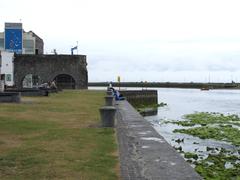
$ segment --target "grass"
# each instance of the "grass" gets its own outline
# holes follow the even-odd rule
[[[91,179],[119,179],[119,175],[117,148],[115,140],[115,131],[111,128],[99,128],[100,120],[98,108],[104,104],[104,92],[98,91],[91,91],[83,90],[81,91],[65,91],[57,94],[53,94],[49,97],[41,97],[23,98],[22,104],[1,104],[0,109],[0,175],[1,179]]]

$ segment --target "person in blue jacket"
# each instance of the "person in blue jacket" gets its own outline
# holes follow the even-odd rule
[[[125,98],[121,95],[123,94],[118,93],[120,92],[116,90],[112,87],[108,89],[112,90],[113,94],[113,95],[115,98],[115,100],[125,100]]]

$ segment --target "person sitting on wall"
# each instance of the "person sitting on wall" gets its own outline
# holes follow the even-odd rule
[[[113,94],[113,95],[115,98],[115,100],[125,100],[125,99],[122,94],[118,93],[120,92],[116,90],[112,87],[108,89],[112,90]]]
[[[42,83],[39,87],[39,89],[48,89],[49,88],[49,84],[47,83]]]
[[[53,89],[57,89],[57,87],[55,81],[56,80],[53,80],[50,85],[50,88]]]
[[[112,82],[110,82],[107,89],[110,90],[112,90],[113,89],[112,84]]]

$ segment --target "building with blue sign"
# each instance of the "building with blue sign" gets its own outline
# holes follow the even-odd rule
[[[22,54],[23,46],[23,33],[22,24],[20,23],[5,23],[5,27],[4,40],[5,50],[9,52],[13,52],[18,54]]]
[[[32,31],[26,32],[23,30],[22,23],[5,23],[5,25],[4,32],[0,32],[0,61],[1,59],[0,66],[0,83],[4,81],[4,85],[9,86],[13,86],[14,77],[13,74],[14,65],[13,62],[14,58],[14,54],[30,54],[32,55],[43,54],[44,44],[42,39],[33,32]]]
[[[22,23],[5,23],[5,27],[4,32],[0,33],[0,50],[4,51],[11,52],[18,54],[43,54],[44,52],[44,45],[43,40],[32,31],[26,32],[23,30]]]

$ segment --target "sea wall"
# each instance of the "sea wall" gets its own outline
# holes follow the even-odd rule
[[[136,87],[145,88],[149,87],[160,88],[198,88],[196,89],[206,88],[206,87],[210,89],[240,89],[240,83],[233,83],[235,82],[229,83],[205,83],[189,82],[185,83],[177,82],[123,82],[119,83],[115,82],[112,82],[112,85],[116,87]],[[107,82],[92,82],[88,83],[88,86],[108,86],[109,83]]]
[[[166,142],[162,136],[157,133],[150,123],[145,120],[128,102],[124,100],[124,101],[116,101],[117,115],[116,120],[117,118],[116,126],[119,149],[120,161],[121,179],[126,180],[137,179],[141,180],[145,179],[162,180],[175,180],[173,179],[182,180],[197,180],[202,179],[187,162],[182,158],[178,152]]]
[[[119,92],[126,98],[129,103],[135,107],[141,105],[150,105],[157,104],[158,102],[158,95],[157,90],[123,90]]]

